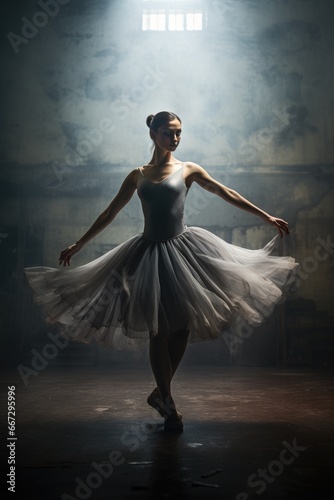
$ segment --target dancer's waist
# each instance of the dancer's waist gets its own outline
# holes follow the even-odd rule
[[[166,231],[163,227],[153,230],[150,228],[145,226],[142,236],[147,239],[155,241],[164,241],[172,239],[182,235],[187,229],[187,226],[182,223],[181,225],[176,228],[175,227],[171,230]]]

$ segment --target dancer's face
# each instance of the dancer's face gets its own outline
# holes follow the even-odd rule
[[[171,151],[175,151],[180,142],[181,138],[181,124],[179,120],[175,119],[170,121],[164,125],[160,126],[157,132],[151,131],[151,137],[154,141],[157,146],[164,150]]]

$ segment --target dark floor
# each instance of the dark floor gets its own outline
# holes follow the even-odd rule
[[[168,498],[187,499],[208,498],[228,500],[269,499],[305,499],[328,500],[334,498],[334,373],[321,370],[254,368],[202,367],[180,369],[174,383],[174,397],[186,425],[181,435],[166,434],[163,430],[162,421],[146,403],[146,397],[154,385],[149,369],[127,370],[112,370],[93,368],[47,368],[35,376],[30,376],[26,387],[15,373],[2,374],[3,388],[1,414],[6,415],[7,385],[16,385],[16,459],[18,468],[16,472],[17,495],[12,498],[55,499],[157,499]]]

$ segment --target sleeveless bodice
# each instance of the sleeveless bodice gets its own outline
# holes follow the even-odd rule
[[[179,235],[186,229],[183,221],[185,200],[188,190],[183,178],[183,166],[160,182],[156,183],[150,181],[138,167],[140,174],[137,187],[137,192],[141,201],[145,222],[143,236],[148,239],[157,240],[167,240]]]

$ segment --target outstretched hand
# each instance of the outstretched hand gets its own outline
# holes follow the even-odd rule
[[[283,231],[288,234],[289,234],[289,227],[288,222],[287,222],[282,219],[271,216],[269,216],[269,218],[267,220],[268,223],[276,227],[281,237],[283,237]]]
[[[77,242],[63,250],[62,251],[59,258],[59,265],[63,264],[65,268],[66,264],[70,266],[71,264],[71,257],[81,249],[83,245]]]

